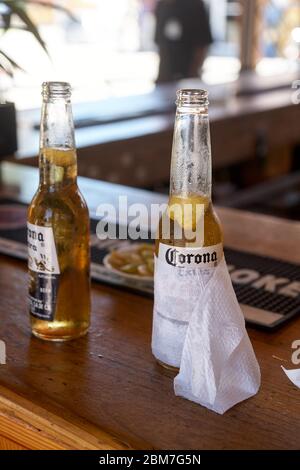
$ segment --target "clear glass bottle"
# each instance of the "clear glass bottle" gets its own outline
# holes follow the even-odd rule
[[[170,183],[170,194],[167,211],[160,220],[155,253],[155,298],[153,318],[152,351],[159,363],[170,368],[179,368],[181,356],[186,331],[191,313],[200,292],[199,283],[208,281],[223,255],[223,238],[221,226],[213,208],[211,198],[212,176],[211,153],[208,108],[208,95],[205,90],[191,89],[182,89],[177,92],[177,107],[173,140]]]
[[[77,186],[77,161],[74,134],[74,128],[71,105],[71,86],[64,82],[44,82],[42,88],[43,101],[40,134],[40,151],[39,160],[40,180],[38,189],[28,209],[29,302],[32,333],[37,337],[47,340],[61,341],[68,340],[84,335],[88,329],[90,321],[90,278],[89,215],[87,206]]]

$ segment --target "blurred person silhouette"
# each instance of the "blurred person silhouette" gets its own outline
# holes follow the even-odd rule
[[[159,49],[160,62],[157,83],[167,82],[187,78],[198,77],[205,58],[207,53],[208,47],[212,42],[212,36],[209,21],[208,13],[202,0],[159,0],[155,9],[156,22],[155,41]]]

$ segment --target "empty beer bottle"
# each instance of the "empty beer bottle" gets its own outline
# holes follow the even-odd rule
[[[172,152],[170,186],[170,195],[167,209],[160,221],[156,242],[155,271],[155,298],[153,318],[152,349],[154,355],[161,364],[169,367],[179,368],[185,336],[190,317],[201,292],[201,286],[208,282],[223,255],[223,241],[222,230],[211,201],[211,153],[208,110],[208,96],[206,90],[182,89],[177,92],[177,105]]]
[[[32,331],[35,336],[46,340],[63,341],[81,336],[87,332],[90,319],[90,284],[89,269],[90,261],[89,238],[89,216],[87,206],[77,186],[77,162],[74,135],[74,129],[71,106],[71,89],[69,83],[59,82],[47,82],[43,84],[42,94],[43,98],[40,134],[40,149],[39,162],[40,180],[38,189],[29,207],[28,214],[28,255],[29,277],[29,306]]]

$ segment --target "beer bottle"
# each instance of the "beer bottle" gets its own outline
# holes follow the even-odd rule
[[[29,305],[32,333],[36,336],[45,340],[61,341],[68,340],[84,335],[88,330],[90,318],[90,284],[89,269],[90,261],[89,238],[89,216],[87,206],[77,186],[77,162],[71,104],[71,86],[64,82],[45,82],[42,87],[43,100],[40,133],[40,146],[39,163],[40,179],[38,189],[29,207],[28,214],[28,256],[29,278]]]
[[[211,162],[211,153],[208,110],[208,95],[205,90],[183,89],[177,92],[177,107],[173,140],[170,183],[170,195],[167,209],[160,221],[156,240],[155,261],[155,297],[153,317],[152,350],[155,357],[163,365],[170,368],[179,368],[188,322],[201,292],[201,286],[208,282],[223,255],[223,239],[221,226],[213,209],[211,198],[212,175]]]

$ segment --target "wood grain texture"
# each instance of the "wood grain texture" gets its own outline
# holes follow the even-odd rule
[[[22,446],[12,441],[1,436],[0,437],[0,450],[27,450]]]
[[[220,416],[190,402],[174,396],[172,377],[157,365],[151,356],[150,345],[152,313],[152,300],[100,284],[93,284],[93,304],[92,325],[88,336],[77,341],[63,344],[49,344],[34,338],[30,335],[26,304],[26,269],[24,264],[3,256],[0,259],[0,318],[1,324],[0,337],[6,341],[8,354],[7,365],[0,367],[1,396],[5,392],[26,400],[23,405],[28,414],[27,423],[39,416],[41,408],[48,417],[48,427],[54,416],[89,433],[89,437],[84,440],[92,445],[111,445],[116,442],[122,447],[176,449],[190,448],[223,449],[300,449],[300,409],[299,390],[290,383],[280,368],[281,363],[291,368],[291,342],[300,337],[300,319],[294,320],[276,332],[272,333],[248,329],[262,370],[262,387],[257,396],[236,406],[224,415]],[[300,262],[300,254],[297,248],[300,235],[300,224],[263,216],[226,209],[219,209],[225,232],[226,243],[241,249],[277,256]],[[94,439],[100,430],[112,438],[104,441],[98,438],[98,444]],[[1,413],[7,418],[9,413],[1,407]],[[8,398],[11,403],[18,402],[16,398]],[[40,427],[46,433],[44,422]]]
[[[258,395],[234,407],[221,417],[206,409],[174,395],[172,376],[157,365],[151,354],[150,346],[153,300],[118,289],[93,283],[92,294],[92,323],[89,335],[76,341],[63,344],[51,344],[31,337],[27,307],[27,279],[25,263],[0,255],[0,339],[5,340],[7,347],[7,365],[0,365],[0,436],[28,448],[92,448],[231,449],[300,449],[300,407],[299,392],[283,374],[280,364],[291,367],[291,343],[300,337],[300,318],[294,320],[277,331],[270,333],[248,328],[262,371],[262,386]],[[300,263],[299,241],[300,237],[300,223],[230,209],[218,208],[224,231],[226,245],[260,254],[273,256]],[[80,183],[91,211],[99,203],[114,200],[120,192],[127,195],[129,201],[149,203],[160,201],[160,196],[150,193],[80,178]],[[19,188],[18,196],[28,201],[36,186],[37,170],[7,164],[2,174],[14,192]]]
[[[83,426],[81,427],[75,426],[67,420],[61,418],[61,415],[55,415],[31,402],[0,386],[0,437],[2,434],[3,439],[12,440],[25,446],[29,449],[36,450],[73,450],[80,449],[84,450],[111,449],[124,449],[125,445],[118,442],[100,430],[96,430],[92,433]]]

